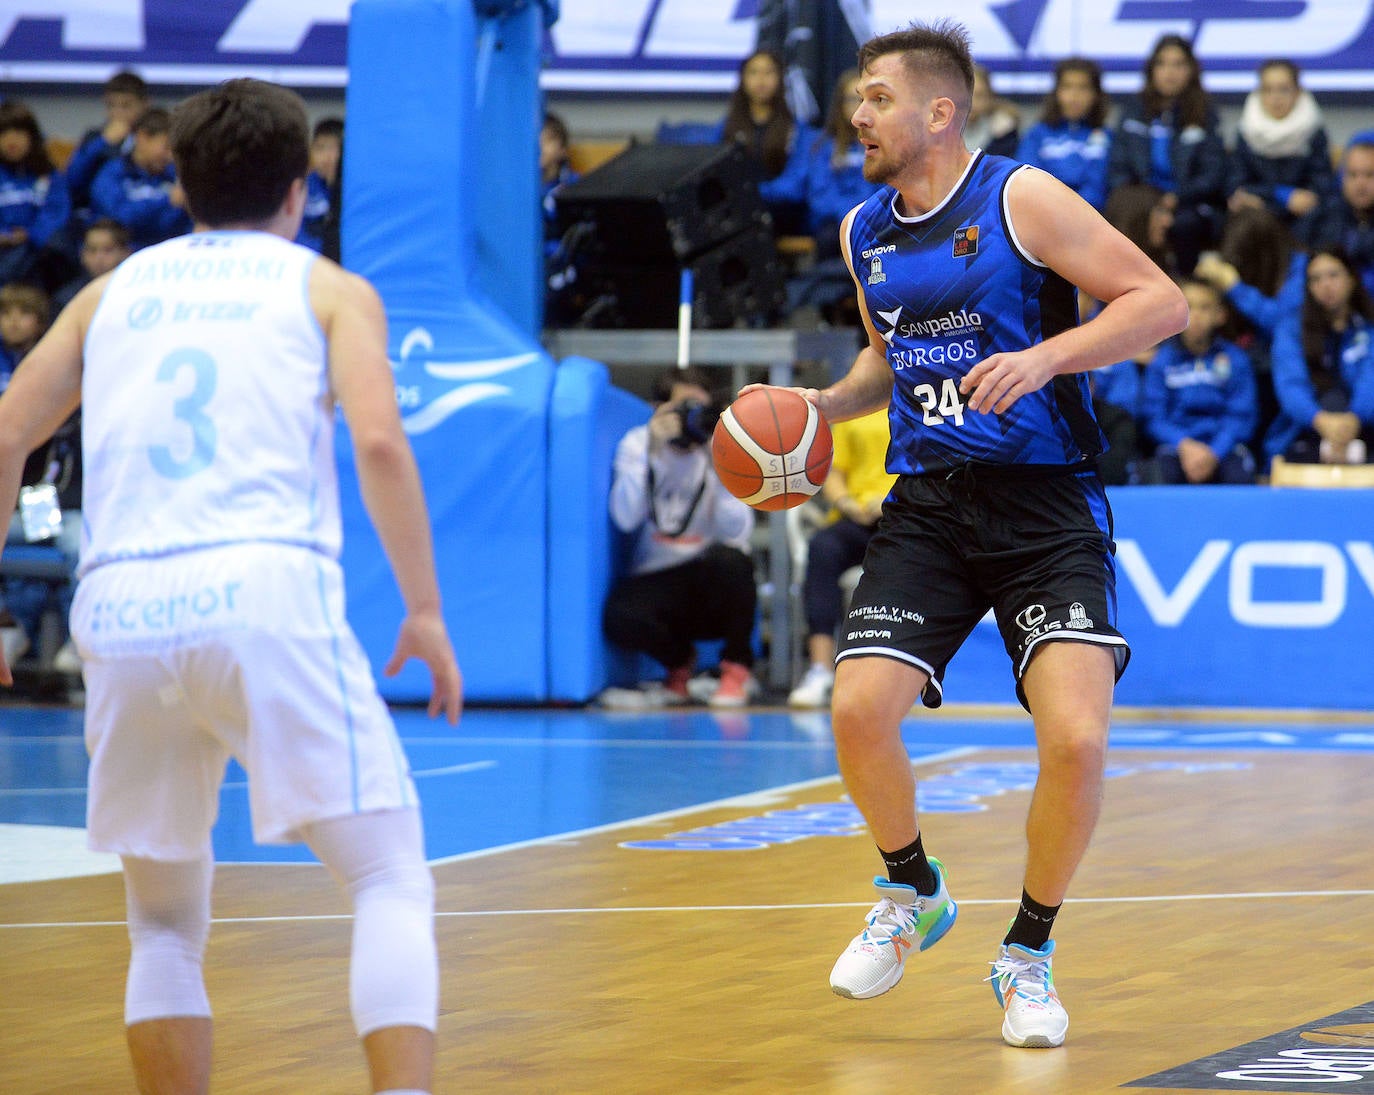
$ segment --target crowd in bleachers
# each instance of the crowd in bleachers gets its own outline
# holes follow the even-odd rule
[[[1164,34],[1142,64],[1140,92],[1108,101],[1097,62],[1080,56],[1063,60],[1036,117],[995,93],[995,75],[978,66],[965,140],[969,147],[1016,158],[1053,174],[1100,211],[1186,289],[1203,319],[1139,361],[1125,362],[1093,378],[1101,417],[1116,446],[1102,468],[1111,483],[1255,482],[1278,455],[1290,462],[1365,463],[1374,447],[1374,360],[1369,351],[1369,290],[1374,287],[1374,130],[1354,134],[1336,160],[1320,107],[1291,60],[1262,62],[1233,133],[1225,133],[1188,40]],[[784,67],[776,56],[761,49],[742,61],[736,89],[718,126],[664,125],[659,140],[738,141],[758,162],[761,196],[780,238],[810,237],[806,260],[791,271],[785,323],[857,325],[853,286],[838,250],[836,227],[845,212],[879,188],[862,176],[862,152],[848,119],[857,102],[852,72],[842,75],[820,128],[795,120],[783,95]]]
[[[1260,65],[1234,132],[1225,134],[1188,40],[1165,34],[1142,64],[1140,92],[1109,101],[1096,62],[1077,56],[1057,65],[1052,89],[1034,113],[998,95],[995,74],[979,66],[965,136],[968,147],[1016,158],[1053,174],[1097,209],[1183,285],[1194,315],[1186,330],[1141,358],[1098,371],[1091,379],[1100,420],[1114,447],[1101,466],[1109,483],[1246,483],[1262,479],[1275,456],[1298,462],[1367,463],[1374,448],[1374,366],[1369,335],[1374,306],[1374,129],[1356,133],[1335,156],[1319,106],[1293,63],[1279,58]],[[111,269],[133,251],[192,228],[168,148],[169,114],[135,73],[121,71],[106,82],[89,131],[68,146],[48,140],[33,109],[13,97],[0,100],[0,389],[54,314],[93,278]],[[664,123],[658,141],[740,144],[757,164],[760,197],[780,238],[808,245],[793,253],[786,313],[771,318],[780,323],[858,326],[853,285],[838,249],[838,225],[847,211],[880,189],[863,178],[863,152],[849,119],[857,103],[853,70],[836,81],[826,114],[814,125],[795,119],[788,105],[781,60],[764,49],[742,60],[735,89],[716,123]],[[344,122],[328,117],[315,126],[302,244],[338,258]],[[570,136],[561,118],[548,114],[539,140],[549,284],[574,276],[557,212],[557,191],[578,176],[569,162]],[[28,642],[30,627],[0,608],[0,634],[9,652]],[[17,579],[4,579],[9,602],[26,601]]]
[[[0,97],[0,392],[55,315],[91,280],[113,269],[133,251],[192,230],[170,151],[169,109],[153,102],[148,85],[134,72],[118,72],[103,84],[100,101],[104,116],[73,144],[48,139],[33,109],[15,97]],[[297,242],[338,259],[343,121],[324,117],[314,126],[304,220]],[[64,620],[71,588],[33,577],[0,572],[0,642],[10,663],[36,648],[42,615],[51,610]],[[25,487],[59,486],[63,532],[40,541],[75,564],[75,530],[79,529],[80,427],[75,418],[62,430],[63,446],[59,460],[36,456],[25,470]],[[80,664],[68,644],[52,660],[55,667],[73,672]],[[18,518],[10,520],[7,543],[34,543]]]

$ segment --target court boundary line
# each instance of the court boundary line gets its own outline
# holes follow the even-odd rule
[[[729,912],[781,912],[850,909],[867,907],[871,902],[815,902],[811,903],[719,905],[529,908],[482,910],[435,910],[435,920],[520,916]],[[1233,893],[1146,895],[1107,897],[1070,897],[1065,900],[1066,905],[1098,905],[1247,900],[1278,900],[1374,897],[1374,889],[1351,890],[1257,891]],[[354,917],[351,913],[212,918],[212,925],[283,924],[348,921]],[[0,930],[127,927],[126,920],[0,924]],[[981,899],[960,897],[959,906],[1005,906],[1009,901],[1005,897]]]

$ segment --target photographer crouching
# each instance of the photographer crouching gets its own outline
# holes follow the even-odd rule
[[[603,608],[603,630],[609,642],[626,651],[646,654],[664,666],[666,680],[642,683],[634,689],[609,688],[599,697],[604,706],[641,708],[685,704],[694,698],[688,687],[696,667],[695,641],[724,640],[718,682],[706,698],[711,707],[742,707],[757,695],[751,640],[757,597],[749,545],[754,523],[754,511],[723,489],[712,466],[709,444],[720,410],[703,369],[671,368],[656,379],[653,391],[655,409],[647,424],[629,429],[617,447],[609,511],[616,526],[634,539],[628,575],[614,585]]]

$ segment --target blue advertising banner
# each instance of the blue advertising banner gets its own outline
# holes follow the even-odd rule
[[[1158,35],[1175,32],[1193,42],[1212,91],[1251,90],[1258,61],[1278,55],[1297,62],[1310,89],[1355,91],[1374,88],[1374,0],[1017,0],[967,0],[953,9],[947,0],[842,0],[846,18],[864,37],[916,21],[956,15],[973,34],[976,56],[999,75],[999,89],[1009,92],[1042,92],[1057,59],[1074,54],[1090,55],[1105,66],[1109,91],[1138,89],[1141,62]],[[203,84],[235,75],[256,75],[303,87],[341,87],[347,83],[346,42],[350,0],[1,0],[0,5],[0,80],[99,82],[119,67],[132,66],[153,82]],[[547,89],[626,93],[690,91],[725,93],[735,84],[738,63],[754,46],[762,0],[563,0],[559,17],[549,31],[541,83]]]
[[[1374,710],[1374,491],[1185,486],[1120,488],[1109,492],[1115,520],[1119,629],[1132,645],[1132,660],[1117,690],[1117,702],[1135,706],[1213,706]],[[1010,664],[996,627],[988,620],[979,625],[949,667],[944,695],[951,702],[1015,702]]]

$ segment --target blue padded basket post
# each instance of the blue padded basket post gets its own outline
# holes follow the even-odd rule
[[[477,277],[479,289],[502,309],[516,328],[537,340],[542,330],[544,296],[543,221],[538,161],[538,137],[542,127],[543,101],[538,80],[546,12],[538,5],[508,4],[506,14],[481,19],[478,26],[479,72],[475,109],[477,132],[488,136],[479,142],[474,164],[478,182],[475,190]]]
[[[482,293],[477,277],[477,204],[476,19],[469,0],[357,0],[352,9],[349,40],[349,138],[346,144],[343,250],[346,265],[373,280],[386,306],[399,405],[420,469],[429,506],[445,614],[462,665],[468,699],[495,703],[546,699],[547,433],[553,363],[534,339]],[[361,504],[350,437],[341,429],[339,446],[349,617],[374,666],[386,661],[402,608],[393,580]],[[379,681],[388,700],[420,701],[429,695],[428,672],[413,662],[396,679]],[[538,138],[515,121],[500,136],[502,146]]]

